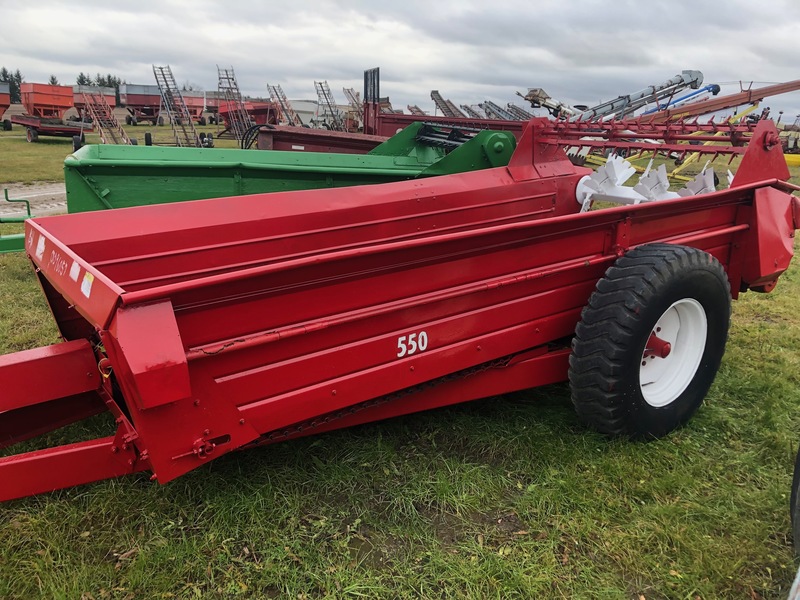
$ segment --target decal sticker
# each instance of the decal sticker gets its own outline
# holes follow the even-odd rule
[[[94,280],[94,276],[90,273],[86,272],[83,278],[81,285],[81,291],[86,298],[89,298],[91,293],[92,284]]]
[[[38,240],[35,255],[39,260],[42,260],[45,249],[45,240],[44,236],[40,234]]]
[[[77,283],[80,272],[80,266],[77,261],[73,260],[69,273],[69,277],[75,282]]]

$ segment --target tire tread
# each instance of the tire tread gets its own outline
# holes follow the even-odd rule
[[[668,244],[648,244],[633,249],[618,259],[598,283],[582,313],[572,343],[572,350],[569,360],[569,377],[572,401],[579,418],[592,427],[606,434],[640,437],[631,427],[629,411],[622,393],[618,391],[625,368],[623,359],[628,348],[642,339],[636,337],[641,320],[640,315],[669,281],[686,271],[709,270],[723,278],[730,299],[730,287],[722,265],[713,256],[694,248]]]

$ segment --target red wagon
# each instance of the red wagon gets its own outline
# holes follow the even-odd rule
[[[125,118],[125,124],[134,126],[141,122],[149,122],[153,125],[163,125],[163,118],[160,113],[161,109],[161,94],[158,85],[121,84],[120,89],[120,105],[126,108],[129,114]]]
[[[259,125],[276,124],[278,115],[276,108],[271,102],[248,101],[243,101],[243,106],[253,123]],[[218,115],[228,129],[231,127],[229,114],[236,110],[234,104],[224,100],[220,100],[218,107]]]
[[[64,117],[67,111],[74,107],[73,89],[69,86],[64,86],[30,83],[24,83],[20,85],[21,100],[27,114],[11,116],[10,122],[26,127],[26,138],[28,142],[36,142],[40,136],[65,137],[70,137],[77,141],[78,145],[82,142],[84,133],[92,130],[92,126],[81,122],[72,122],[64,121]]]
[[[112,109],[116,106],[116,90],[112,87],[91,86],[81,85],[75,85],[73,88],[73,105],[78,111],[80,118],[86,121],[91,120],[85,101],[85,96],[102,96],[102,100]]]
[[[201,91],[182,91],[181,94],[191,117],[193,121],[201,125],[206,125],[207,123],[206,119],[203,115],[205,108],[205,93]]]
[[[29,83],[22,83],[20,89],[22,103],[28,115],[43,119],[56,119],[63,120],[66,111],[74,106],[72,87],[66,86]]]
[[[575,188],[589,170],[577,167],[542,133],[548,125],[533,119],[507,167],[383,185],[250,196],[33,219],[26,223],[26,246],[65,342],[0,358],[0,443],[6,447],[106,409],[114,415],[117,428],[108,437],[0,458],[0,499],[5,500],[147,469],[162,484],[229,451],[569,379],[578,416],[603,432],[636,437],[659,437],[685,422],[700,405],[720,364],[727,334],[731,300],[747,289],[769,291],[789,265],[800,211],[772,122],[762,122],[752,134],[747,152],[731,188],[698,196],[583,212]]]

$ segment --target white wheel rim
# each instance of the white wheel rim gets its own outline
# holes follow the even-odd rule
[[[641,356],[639,374],[640,388],[645,401],[653,407],[663,407],[673,402],[684,392],[694,378],[702,359],[706,342],[708,325],[705,310],[697,300],[690,298],[685,298],[674,303],[664,312],[653,328],[653,334],[670,345],[669,353],[663,358],[646,349]]]

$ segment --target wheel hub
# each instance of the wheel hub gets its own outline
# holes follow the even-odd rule
[[[653,331],[648,340],[644,355],[646,359],[652,357],[666,358],[671,353],[671,344],[665,340],[657,336],[657,332]]]
[[[698,370],[705,348],[708,324],[704,308],[696,299],[686,298],[672,304],[657,321],[643,351],[639,373],[640,388],[645,401],[656,408],[666,406],[676,400],[687,388]]]

